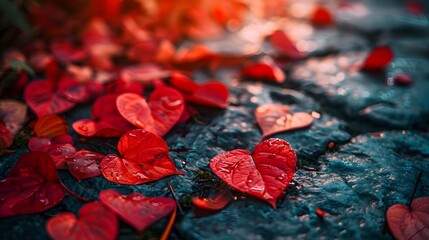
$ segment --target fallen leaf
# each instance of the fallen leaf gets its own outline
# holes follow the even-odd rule
[[[46,153],[36,151],[27,153],[17,162],[5,179],[0,181],[0,209],[0,217],[11,216],[21,214],[28,214],[42,212],[58,204],[63,198],[65,194],[63,190],[52,158]]]
[[[118,150],[121,155],[109,154],[101,161],[101,170],[104,177],[109,181],[122,184],[139,184],[154,181],[170,175],[183,174],[177,170],[172,160],[169,155],[167,143],[160,137],[148,131],[141,129],[135,129],[124,134],[118,142]]]
[[[173,88],[165,87],[160,87],[154,90],[147,101],[141,96],[133,93],[126,93],[122,94],[117,98],[116,105],[119,112],[124,118],[137,127],[150,131],[160,136],[165,135],[178,121],[184,110],[184,100],[181,94]]]
[[[120,137],[126,132],[135,128],[135,127],[122,117],[116,107],[116,103],[118,94],[108,94],[97,99],[93,105],[91,114],[93,120],[88,119],[84,119],[74,122],[72,125],[73,128],[79,135],[87,137]]]
[[[198,84],[191,79],[186,76],[181,74],[176,73],[172,74],[168,82],[172,86],[180,91],[183,95],[186,101],[192,103],[204,106],[221,108],[223,109],[227,107],[229,92],[228,88],[222,83],[217,81],[209,81],[204,83]]]
[[[79,219],[73,213],[65,212],[59,214],[49,219],[46,225],[46,229],[50,237],[55,240],[61,240],[65,239],[74,240],[90,239],[95,240],[116,239],[118,232],[118,221],[115,215],[108,209],[98,202],[92,202],[83,206],[79,211]]]
[[[118,215],[122,219],[138,231],[142,231],[161,219],[172,213],[176,208],[176,204],[174,200],[166,197],[147,197],[139,193],[132,193],[128,195],[122,195],[113,190],[104,190],[99,195],[99,200],[107,207]]]
[[[300,59],[305,55],[297,49],[295,45],[286,34],[284,31],[278,29],[269,35],[269,39],[271,43],[277,51],[278,52],[283,56],[293,60]]]
[[[270,138],[260,143],[256,146],[252,155],[247,151],[242,149],[238,149],[216,155],[210,162],[210,167],[215,174],[230,186],[237,190],[254,196],[262,199],[271,204],[273,208],[276,208],[276,200],[282,195],[283,191],[287,188],[293,177],[296,167],[297,158],[295,152],[289,144],[289,143],[283,140],[274,138]]]
[[[51,158],[53,159],[57,169],[67,169],[66,159],[74,155],[78,151],[73,145],[73,140],[71,136],[67,134],[63,134],[52,138],[40,137],[34,137],[30,138],[30,140],[28,144],[28,148],[32,151],[40,151],[48,153]]]
[[[24,97],[29,107],[35,112],[38,117],[48,114],[58,114],[63,113],[69,110],[75,106],[76,102],[71,101],[61,95],[62,94],[55,91],[55,90],[48,81],[35,81],[28,84],[24,91]]]
[[[246,78],[254,80],[263,80],[271,82],[283,83],[286,79],[286,77],[282,70],[278,67],[274,65],[270,65],[265,63],[255,63],[241,70],[240,75],[241,77],[246,79]]]
[[[256,108],[255,113],[256,120],[261,129],[263,133],[263,137],[265,137],[276,133],[293,130],[302,128],[307,127],[312,124],[313,118],[310,114],[304,112],[290,113],[288,107],[283,105],[275,104],[266,104],[260,106]]]
[[[394,54],[390,47],[386,46],[381,46],[374,48],[369,54],[364,61],[362,66],[361,69],[365,71],[381,71],[383,70],[390,64],[394,57]]]
[[[89,178],[95,177],[101,175],[100,165],[101,161],[105,156],[105,155],[98,153],[86,150],[81,150],[77,152],[71,157],[66,160],[68,169],[73,176],[80,181]]]
[[[53,41],[50,46],[51,51],[54,56],[59,62],[63,63],[67,63],[83,61],[86,57],[86,52],[81,48],[75,47],[70,41],[64,40],[56,40],[58,41]]]
[[[66,120],[54,114],[47,114],[38,119],[34,126],[34,131],[37,136],[40,137],[50,138],[66,134],[68,133],[68,125]]]
[[[317,6],[314,10],[310,18],[313,24],[320,26],[329,26],[334,24],[334,17],[330,11],[326,8],[322,6]]]
[[[388,208],[386,215],[388,225],[391,232],[394,237],[399,240],[425,240],[429,238],[429,197],[422,197],[413,200],[410,206],[403,204],[396,204]]]
[[[409,75],[405,73],[398,73],[393,77],[393,81],[395,85],[405,86],[409,86],[413,84],[413,78]]]
[[[13,100],[3,100],[1,101],[0,102],[0,113],[1,119],[4,124],[10,132],[14,135],[18,133],[27,119],[27,106],[24,104],[20,102]]]
[[[83,82],[79,82],[78,80],[71,78],[62,78],[59,82],[56,90],[60,96],[70,101],[77,103],[84,103],[89,101],[99,96],[104,91],[103,87],[100,83],[93,81]]]

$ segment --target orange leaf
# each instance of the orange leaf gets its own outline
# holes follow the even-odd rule
[[[67,134],[68,130],[68,126],[66,120],[56,115],[52,114],[48,114],[41,117],[36,123],[34,127],[34,130],[37,136],[42,137],[46,137],[50,138],[61,135],[66,134]]]

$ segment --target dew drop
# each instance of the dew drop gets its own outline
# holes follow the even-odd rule
[[[127,134],[132,137],[137,137],[135,134],[131,133]]]
[[[150,203],[154,206],[159,206],[161,204],[157,202],[155,202]]]

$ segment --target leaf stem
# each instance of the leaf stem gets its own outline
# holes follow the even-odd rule
[[[167,226],[164,231],[160,239],[161,240],[167,240],[168,237],[174,224],[176,216],[177,210],[178,209],[174,209],[174,210],[171,216]]]
[[[173,196],[173,197],[175,200],[180,213],[181,215],[185,214],[183,212],[183,209],[181,207],[180,202],[179,202],[174,190],[169,180],[167,180],[168,185],[171,192]]]
[[[411,207],[411,204],[413,200],[417,190],[422,174],[422,171],[420,171],[418,176],[417,177],[416,181],[414,185],[413,191],[410,198],[408,203],[408,207]]]

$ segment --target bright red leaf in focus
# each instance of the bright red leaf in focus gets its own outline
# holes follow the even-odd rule
[[[101,240],[116,239],[118,232],[118,221],[115,215],[109,210],[101,204],[97,202],[92,202],[83,206],[79,211],[79,219],[72,213],[68,212],[64,212],[57,215],[48,220],[46,227],[46,229],[50,237],[55,240],[64,240],[62,239],[77,240],[87,239],[96,240]]]
[[[165,135],[178,121],[184,110],[184,100],[181,94],[173,88],[165,87],[158,87],[150,96],[148,102],[141,96],[133,93],[124,93],[117,98],[116,105],[119,112],[124,118],[137,127],[150,131],[160,136]]]
[[[330,11],[326,8],[322,6],[317,6],[312,14],[311,19],[310,19],[313,23],[314,24],[320,26],[329,26],[333,24],[334,24],[334,17]]]
[[[121,155],[109,154],[101,161],[101,170],[104,177],[108,180],[116,183],[125,184],[139,184],[154,181],[170,175],[181,174],[176,168],[172,160],[169,155],[167,143],[160,137],[148,131],[141,129],[135,129],[124,134],[118,142],[118,150]]]
[[[256,146],[252,155],[247,151],[242,149],[238,149],[223,153],[216,156],[210,161],[210,167],[216,175],[229,185],[237,190],[254,196],[262,199],[271,204],[273,208],[276,208],[276,200],[282,195],[283,191],[287,188],[293,177],[296,167],[297,158],[295,152],[289,144],[289,143],[283,140],[274,138],[270,138],[260,143]]]
[[[81,150],[76,152],[72,157],[67,159],[67,166],[70,172],[74,177],[80,181],[89,178],[95,177],[101,175],[100,165],[101,161],[105,156],[102,154],[86,150]]]
[[[385,46],[381,46],[373,49],[371,53],[368,55],[363,64],[361,68],[362,70],[367,71],[381,71],[385,69],[391,62],[394,58],[394,54],[390,47]]]
[[[87,137],[117,137],[122,136],[126,132],[135,128],[135,127],[122,117],[118,111],[116,107],[117,94],[109,94],[104,96],[97,99],[94,104],[91,113],[93,120],[88,119],[84,119],[74,122],[72,125],[73,128],[79,135]]]
[[[242,78],[246,78],[256,80],[263,80],[272,82],[283,83],[286,79],[286,77],[282,70],[278,67],[274,65],[271,65],[263,63],[255,63],[241,70],[240,74]]]
[[[42,212],[58,204],[63,198],[65,194],[63,190],[53,161],[51,157],[45,153],[41,152],[29,152],[24,155],[16,164],[6,178],[0,181],[0,217],[11,216],[21,214],[28,214]]]
[[[265,137],[276,133],[293,130],[303,128],[312,124],[313,118],[310,114],[304,112],[292,113],[289,112],[289,108],[287,106],[276,104],[266,104],[258,107],[255,111],[256,120],[261,129],[263,133],[263,137]]]
[[[391,232],[394,237],[399,240],[424,240],[429,239],[429,197],[422,197],[413,200],[410,207],[404,204],[396,204],[390,207],[387,211],[386,216],[388,225]]]
[[[139,193],[132,193],[128,195],[123,195],[113,190],[104,190],[99,195],[99,200],[106,206],[120,216],[120,218],[129,224],[138,231],[142,231],[154,223],[167,216],[173,212],[176,208],[176,204],[174,200],[166,197],[147,197]]]
[[[303,53],[302,53],[297,49],[295,45],[289,38],[284,31],[280,30],[275,30],[269,37],[269,39],[271,43],[278,52],[283,56],[293,60],[299,59],[303,57]]]

